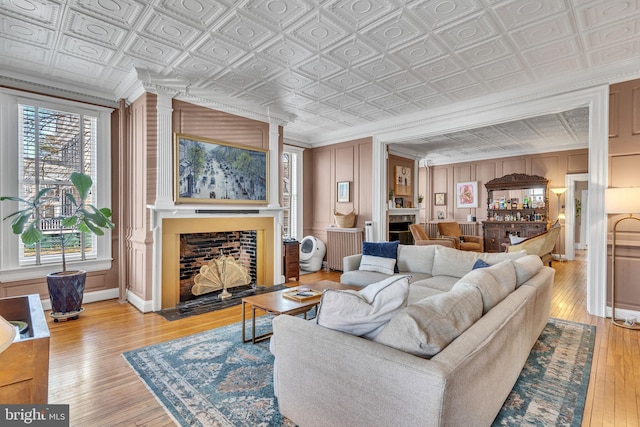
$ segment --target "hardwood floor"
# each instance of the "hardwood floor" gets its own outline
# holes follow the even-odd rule
[[[85,305],[85,310],[77,321],[54,323],[49,319],[51,337],[49,403],[70,404],[71,426],[174,426],[172,420],[121,356],[122,352],[240,321],[240,306],[171,322],[154,313],[142,314],[132,306],[112,300]],[[574,262],[554,263],[556,274],[551,316],[596,325],[597,329],[591,376],[583,420],[584,426],[640,426],[640,333],[612,326],[608,320],[588,315],[586,311],[586,289],[585,262],[580,259]],[[339,281],[339,273],[320,273],[301,276],[301,282],[306,283],[324,279]]]

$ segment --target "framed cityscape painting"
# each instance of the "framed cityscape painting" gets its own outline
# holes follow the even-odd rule
[[[241,203],[264,204],[268,203],[268,150],[259,149],[187,135],[175,134],[174,139],[174,199],[176,203]]]

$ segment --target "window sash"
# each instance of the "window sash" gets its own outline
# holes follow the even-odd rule
[[[31,102],[27,103],[19,102],[18,126],[19,158],[18,164],[20,197],[30,199],[42,188],[54,188],[58,198],[52,200],[50,208],[43,208],[44,217],[41,221],[44,233],[52,236],[59,233],[57,228],[48,226],[60,224],[54,217],[64,214],[65,208],[60,199],[66,193],[74,189],[69,179],[71,172],[78,171],[89,174],[96,182],[94,160],[96,156],[98,116],[78,112],[72,112]],[[32,248],[28,248],[19,240],[19,265],[38,265],[50,263],[57,263],[61,261],[61,249],[57,239],[46,239]],[[69,261],[93,259],[97,258],[96,236],[92,234],[73,233],[69,230],[61,230],[67,240],[65,255]],[[97,196],[93,187],[89,202]]]

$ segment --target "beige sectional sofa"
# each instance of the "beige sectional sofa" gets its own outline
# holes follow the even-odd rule
[[[524,254],[485,254],[459,251],[441,246],[399,246],[397,263],[401,273],[412,273],[407,307],[401,310],[373,340],[320,326],[316,322],[290,316],[278,316],[273,320],[274,387],[281,413],[300,426],[352,426],[359,425],[392,426],[439,426],[490,425],[515,383],[533,345],[548,320],[554,274],[555,270],[544,266],[538,257]],[[451,316],[456,317],[455,310],[442,310],[438,302],[462,292],[472,294],[481,301],[481,316],[442,349],[430,357],[420,353],[429,346],[422,342],[440,334],[437,325],[450,325]],[[342,279],[363,286],[366,279],[355,270],[346,270]],[[492,266],[472,271],[472,267],[479,257]],[[357,257],[345,261],[345,265],[355,266]],[[374,282],[379,278],[367,271],[367,277]],[[430,319],[434,312],[442,313],[442,318]]]

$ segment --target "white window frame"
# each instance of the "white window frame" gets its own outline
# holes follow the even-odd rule
[[[292,177],[290,192],[290,200],[295,200],[295,207],[290,208],[290,215],[294,213],[296,214],[295,223],[296,227],[295,232],[290,235],[300,241],[303,237],[303,212],[302,208],[303,204],[303,190],[303,175],[302,171],[303,165],[303,155],[304,149],[294,146],[284,145],[283,152],[288,152],[293,154],[297,157],[296,162],[296,167],[292,169],[292,173],[295,172],[295,177]],[[295,184],[292,180],[295,179]]]
[[[95,116],[98,118],[96,156],[94,165],[96,180],[95,185],[97,196],[94,202],[96,206],[111,208],[111,114],[113,109],[13,90],[0,88],[0,166],[2,170],[0,177],[0,195],[15,196],[19,195],[19,173],[18,104],[34,105],[69,112]],[[51,272],[61,271],[61,260],[40,265],[20,265],[19,237],[12,232],[9,221],[0,221],[0,282],[7,282],[40,278]],[[68,261],[68,268],[89,271],[110,270],[112,263],[112,242],[110,230],[105,230],[105,234],[98,237],[96,246],[97,258],[81,261]],[[4,201],[0,203],[0,220],[17,209],[17,202]]]

